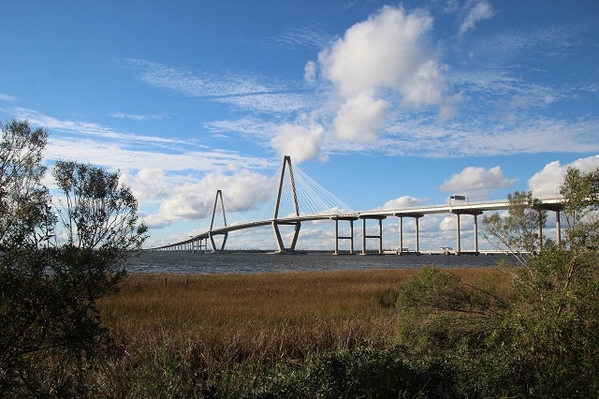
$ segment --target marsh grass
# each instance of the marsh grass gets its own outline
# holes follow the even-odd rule
[[[228,386],[229,393],[256,382],[252,377],[268,370],[284,369],[328,351],[358,347],[389,347],[395,344],[394,310],[399,283],[412,275],[417,270],[376,270],[372,271],[345,271],[285,273],[254,275],[133,275],[121,284],[119,293],[101,301],[102,320],[113,332],[115,340],[114,354],[98,372],[96,384],[106,393],[115,397],[199,397],[218,387]],[[464,281],[474,282],[493,274],[493,268],[475,269],[455,269]]]

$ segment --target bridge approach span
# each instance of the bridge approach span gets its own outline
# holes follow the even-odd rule
[[[362,220],[362,254],[366,254],[366,239],[377,239],[379,244],[378,253],[382,253],[382,221],[388,217],[399,217],[399,237],[398,254],[402,254],[404,250],[403,241],[403,218],[414,218],[416,225],[416,247],[414,252],[419,253],[419,237],[418,220],[426,215],[439,214],[453,214],[457,216],[456,253],[463,253],[461,246],[460,221],[461,215],[470,215],[474,217],[475,236],[474,253],[478,253],[478,245],[477,216],[488,211],[494,211],[507,210],[510,202],[504,201],[493,201],[473,202],[394,209],[381,209],[365,211],[303,215],[275,218],[243,223],[238,223],[210,229],[185,240],[149,249],[154,250],[170,250],[194,252],[207,251],[210,240],[213,253],[223,249],[229,232],[271,225],[279,244],[279,252],[294,251],[300,224],[304,222],[322,220],[335,220],[335,254],[339,253],[339,241],[345,239],[350,240],[350,247],[349,254],[353,253],[353,221]],[[541,200],[541,209],[556,211],[558,242],[559,240],[559,212],[561,208],[562,198],[545,198]],[[296,225],[296,232],[291,246],[287,247],[283,245],[278,229],[278,225]],[[377,220],[379,224],[379,235],[366,235],[366,220]],[[338,223],[342,221],[349,221],[351,234],[347,237],[339,237]],[[217,248],[214,241],[214,236],[224,235],[221,249]],[[542,234],[542,226],[539,226],[539,233]]]

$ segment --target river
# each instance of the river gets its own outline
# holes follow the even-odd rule
[[[142,252],[130,258],[127,267],[128,273],[153,273],[198,274],[241,273],[252,274],[300,271],[349,270],[402,269],[417,268],[427,265],[435,265],[448,268],[463,267],[482,267],[493,266],[501,260],[505,260],[513,262],[513,258],[506,255],[497,254],[489,255],[417,255],[413,254],[400,256],[394,255],[343,255],[335,256],[329,253],[313,253],[289,255],[277,255],[261,253],[243,252],[213,254],[209,253],[155,252]]]

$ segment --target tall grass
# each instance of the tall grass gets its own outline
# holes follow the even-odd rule
[[[116,397],[200,397],[218,385],[229,384],[233,391],[240,384],[253,384],[249,376],[280,368],[287,368],[330,350],[360,347],[389,347],[395,343],[394,308],[399,283],[413,274],[416,270],[380,270],[376,271],[312,272],[248,275],[132,275],[121,285],[119,293],[102,301],[101,308],[104,323],[112,329],[115,340],[114,354],[96,374],[96,383],[104,393]],[[472,282],[490,273],[492,269],[469,269],[456,269],[463,280]]]

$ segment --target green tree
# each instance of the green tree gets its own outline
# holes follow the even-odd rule
[[[48,134],[44,129],[32,130],[27,122],[12,121],[2,127],[2,143],[0,149],[0,221],[0,392],[0,396],[34,396],[53,397],[89,395],[85,377],[95,355],[106,349],[110,341],[107,329],[102,326],[96,303],[100,298],[113,292],[125,273],[124,264],[131,252],[139,249],[146,237],[146,227],[138,221],[136,201],[128,188],[120,185],[118,173],[109,173],[99,168],[61,160],[54,165],[53,171],[60,193],[54,206],[48,189],[41,184],[45,171],[42,160]]]
[[[531,192],[521,192],[517,191],[512,194],[508,194],[509,210],[508,214],[504,217],[498,213],[483,217],[483,236],[497,247],[497,248],[510,253],[523,265],[543,247],[542,238],[539,234],[539,227],[545,224],[547,217],[546,212],[542,210],[540,200],[533,197]]]
[[[564,238],[560,244],[548,241],[541,247],[534,232],[543,218],[537,210],[539,204],[529,193],[511,196],[510,216],[500,219],[495,215],[485,219],[487,231],[510,249],[527,250],[530,255],[520,259],[523,264],[515,267],[504,266],[497,269],[498,275],[488,281],[470,285],[466,284],[448,270],[425,269],[401,287],[398,302],[401,337],[416,353],[444,360],[456,374],[456,382],[464,396],[579,397],[596,397],[599,393],[599,256],[597,244],[599,229],[597,210],[599,206],[599,170],[587,173],[569,168],[560,191],[563,197]]]

